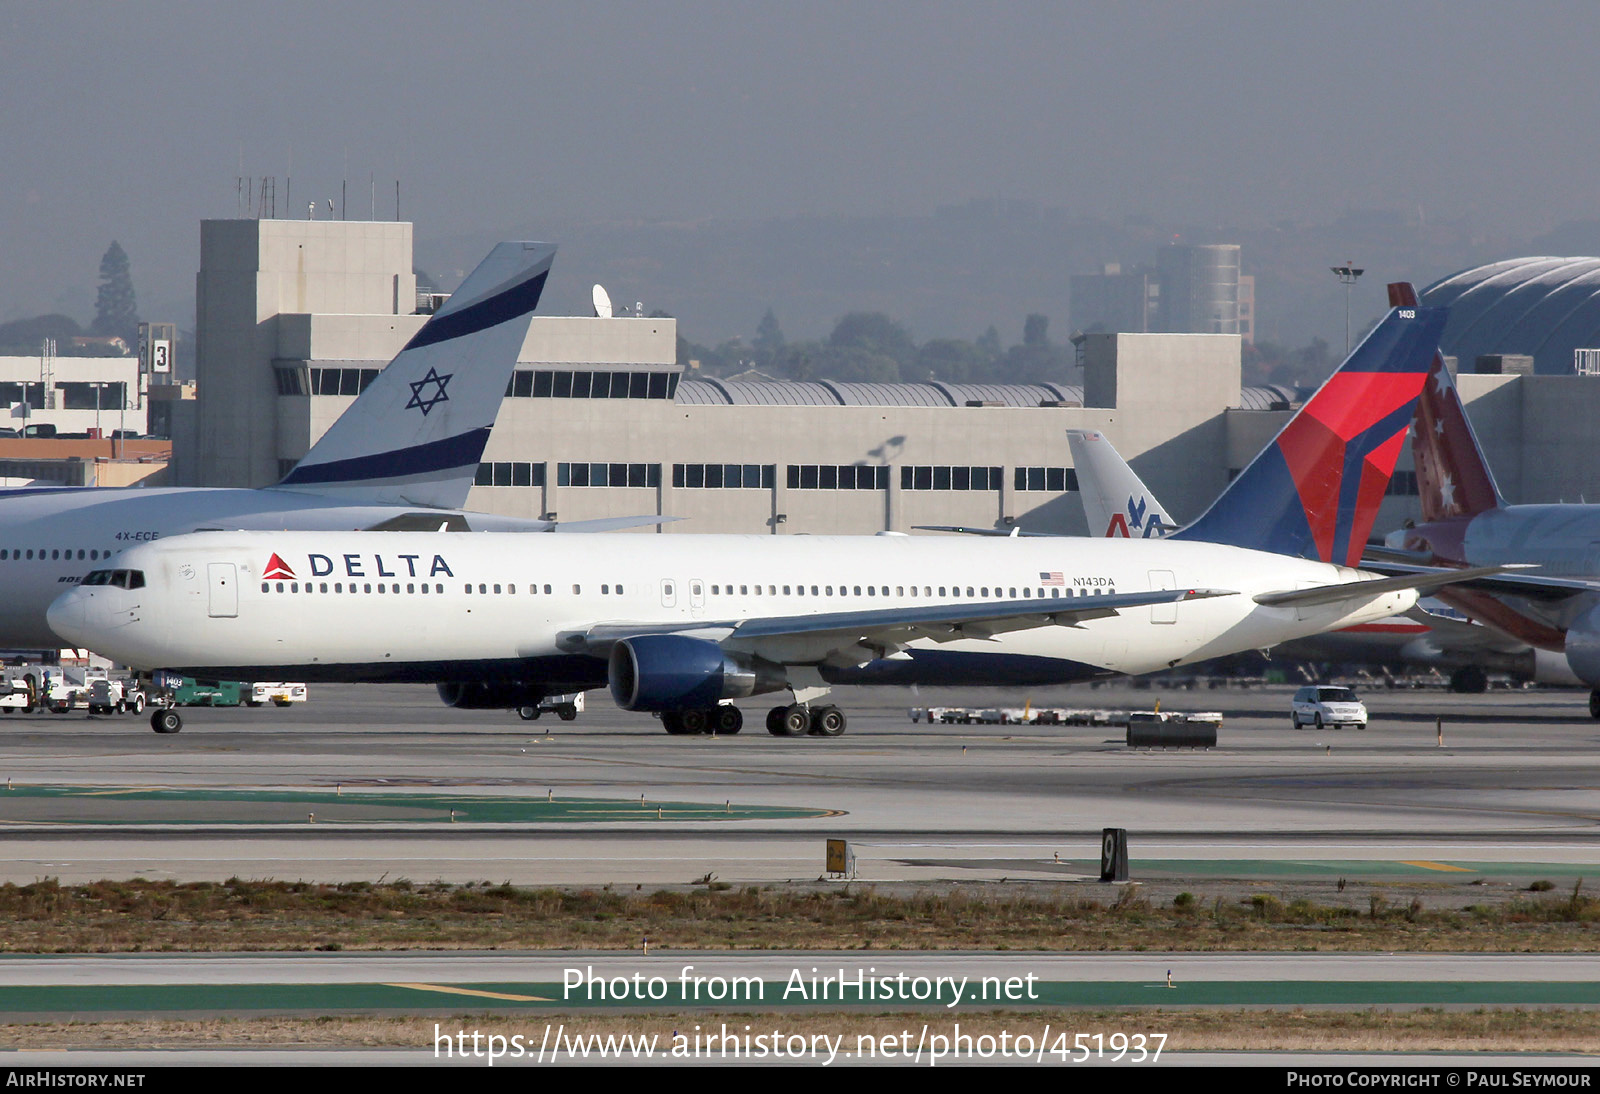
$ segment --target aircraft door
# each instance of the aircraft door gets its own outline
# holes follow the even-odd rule
[[[1151,623],[1156,624],[1176,624],[1177,602],[1158,604],[1151,605]],[[1151,590],[1174,590],[1176,586],[1173,571],[1153,570],[1148,572]]]
[[[237,568],[235,564],[227,563],[209,563],[208,568],[209,605],[208,614],[214,618],[233,618],[238,616],[238,599]]]

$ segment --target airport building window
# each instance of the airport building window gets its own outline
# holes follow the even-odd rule
[[[889,470],[888,466],[853,464],[849,465],[787,465],[787,484],[790,489],[857,490],[883,490],[889,487]]]
[[[1014,489],[1021,491],[1047,491],[1054,492],[1075,491],[1079,490],[1075,469],[1056,467],[1016,467],[1014,471]]]
[[[379,375],[380,370],[376,368],[327,368],[290,365],[274,367],[277,391],[280,396],[355,396],[364,391]]]
[[[577,370],[519,370],[514,371],[505,393],[507,398],[577,398],[654,399],[669,400],[675,398],[679,374],[666,372]]]
[[[1395,471],[1386,489],[1387,496],[1418,496],[1417,477],[1415,471]]]
[[[474,486],[515,487],[543,487],[546,481],[545,463],[501,461],[479,463],[474,480]]]
[[[775,485],[776,465],[732,464],[673,464],[672,485],[677,488],[738,489],[770,489]]]
[[[661,465],[638,463],[561,463],[557,465],[559,487],[659,487],[661,478]]]
[[[935,491],[999,490],[1001,482],[1001,468],[993,467],[909,465],[901,465],[900,472],[902,490]]]
[[[98,406],[104,409],[123,407],[125,385],[120,382],[107,382],[100,384],[89,382],[62,382],[54,385],[61,396],[60,406],[64,409],[93,410]]]

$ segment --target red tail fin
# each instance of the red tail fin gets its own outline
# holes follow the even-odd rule
[[[1423,520],[1429,522],[1468,516],[1499,507],[1503,502],[1467,417],[1455,385],[1441,355],[1436,354],[1427,384],[1417,405],[1412,446]]]

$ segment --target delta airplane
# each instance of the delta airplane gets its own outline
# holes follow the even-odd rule
[[[792,699],[767,713],[773,735],[839,734],[847,721],[838,707],[817,704],[831,685],[849,683],[1042,684],[1161,669],[1392,615],[1414,603],[1419,590],[1480,574],[1472,569],[1381,577],[1355,569],[1405,436],[1446,316],[1441,309],[1393,309],[1343,366],[1198,521],[1167,538],[1146,540],[690,535],[653,538],[432,533],[230,532],[180,537],[134,548],[55,601],[48,622],[59,634],[135,668],[226,678],[435,682],[447,704],[472,708],[520,706],[554,693],[606,686],[623,709],[658,714],[669,733],[738,732],[744,717],[726,701],[786,690]],[[151,725],[162,733],[182,728],[176,711],[157,711]]]
[[[1390,536],[1391,557],[1431,566],[1518,563],[1535,567],[1525,574],[1508,574],[1468,587],[1440,593],[1440,599],[1547,654],[1563,659],[1577,681],[1591,688],[1589,714],[1600,720],[1600,584],[1600,504],[1505,504],[1442,357],[1436,357],[1417,407],[1417,424],[1412,443],[1423,521]],[[1391,293],[1391,303],[1408,306],[1416,301],[1408,286]]]
[[[1487,670],[1503,671],[1517,678],[1543,683],[1574,684],[1578,682],[1558,655],[1539,650],[1480,623],[1435,597],[1428,597],[1402,615],[1286,642],[1272,652],[1289,660],[1377,663],[1388,666],[1418,665],[1451,668],[1451,687],[1457,692],[1481,692],[1487,687]],[[1091,533],[1112,537],[1150,538],[1164,536],[1177,526],[1144,483],[1101,432],[1091,430],[1067,430],[1080,496]]]
[[[45,610],[62,589],[132,546],[199,529],[376,529],[398,527],[497,529],[510,531],[597,530],[659,520],[653,517],[563,525],[461,512],[556,250],[550,244],[510,242],[498,245],[278,485],[265,489],[28,487],[0,491],[0,649],[52,649],[64,644],[47,626]]]

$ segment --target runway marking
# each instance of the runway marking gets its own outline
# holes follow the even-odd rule
[[[419,983],[386,983],[384,986],[407,989],[520,1002],[553,1002],[551,998],[534,996],[499,993],[480,990]]]
[[[1400,860],[1402,865],[1407,865],[1431,870],[1449,872],[1476,872],[1470,868],[1423,860]]]

